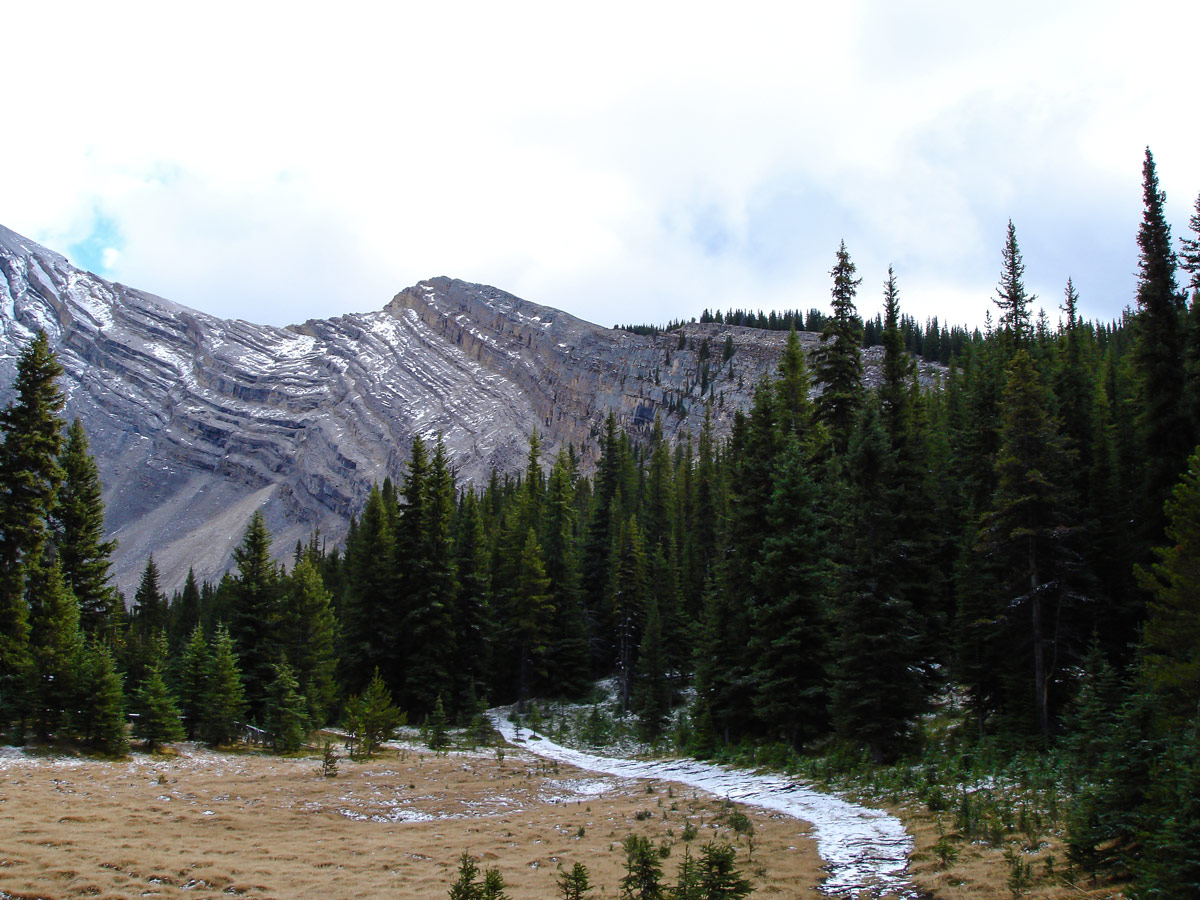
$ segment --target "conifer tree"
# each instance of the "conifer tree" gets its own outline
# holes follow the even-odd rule
[[[991,511],[985,516],[982,546],[999,568],[1003,590],[996,602],[1006,624],[1007,655],[1032,661],[1033,699],[1037,732],[1048,739],[1051,727],[1051,689],[1062,636],[1059,625],[1064,621],[1062,606],[1070,598],[1072,558],[1068,538],[1075,524],[1063,518],[1059,491],[1070,455],[1062,446],[1057,423],[1050,415],[1046,392],[1028,354],[1019,350],[1009,365],[1003,405],[1002,444],[996,464],[999,487]],[[1028,619],[1029,627],[1017,624],[1016,610]],[[1027,678],[1017,677],[1015,685],[1028,684]],[[1021,714],[1019,701],[1009,711]],[[1018,686],[1018,696],[1029,696]]]
[[[653,743],[661,737],[670,708],[671,693],[667,670],[666,651],[664,644],[662,622],[657,601],[651,596],[647,606],[645,627],[643,631],[637,659],[637,677],[634,694],[634,708],[639,717],[640,739]]]
[[[52,518],[57,553],[66,583],[79,603],[82,627],[88,634],[109,631],[117,611],[117,595],[109,579],[110,557],[116,548],[116,541],[104,541],[104,508],[96,463],[90,454],[87,437],[80,420],[76,418],[68,429],[66,443],[59,461],[64,479],[58,490]]]
[[[529,687],[535,677],[543,672],[545,654],[554,610],[551,597],[549,580],[546,576],[540,548],[533,528],[528,531],[520,557],[514,594],[510,600],[509,616],[518,658],[518,709],[522,714]]]
[[[736,852],[734,847],[728,844],[717,844],[709,841],[702,848],[698,866],[699,896],[705,900],[740,900],[750,894],[753,889],[752,885],[736,866]]]
[[[85,648],[82,681],[87,687],[80,697],[81,717],[76,729],[83,739],[107,756],[122,757],[129,752],[129,742],[126,729],[124,689],[121,676],[117,671],[113,656],[107,645],[93,638]]]
[[[176,598],[168,607],[170,644],[175,651],[186,641],[195,627],[200,624],[202,615],[202,594],[193,569],[189,567],[183,588]]]
[[[481,509],[474,490],[468,490],[463,497],[457,521],[457,534],[455,553],[459,589],[456,604],[457,613],[456,628],[460,651],[453,670],[458,709],[471,709],[476,701],[485,694],[491,669],[492,636],[496,626],[493,618],[490,563]]]
[[[204,706],[202,735],[210,745],[216,747],[232,743],[235,739],[246,708],[245,694],[232,639],[227,629],[222,625],[217,628],[212,643]]]
[[[336,701],[336,654],[337,624],[332,605],[332,598],[317,567],[308,555],[302,555],[290,574],[284,579],[281,609],[280,638],[286,660],[297,683],[297,690],[307,701],[307,716],[310,722],[319,726],[325,723]]]
[[[1200,710],[1200,455],[1200,451],[1191,456],[1188,470],[1176,486],[1166,505],[1166,545],[1155,549],[1156,562],[1148,568],[1138,570],[1138,582],[1151,596],[1143,637],[1142,677],[1154,699],[1154,707],[1162,732],[1179,731],[1195,720]]]
[[[31,601],[30,619],[33,680],[30,691],[38,736],[43,740],[69,723],[77,708],[80,691],[79,675],[83,660],[84,640],[79,624],[79,606],[64,582],[60,568],[56,561],[47,568],[40,570],[31,583],[29,593]]]
[[[842,453],[848,445],[856,414],[862,402],[862,363],[861,354],[862,330],[854,300],[861,279],[854,278],[856,270],[843,240],[838,250],[835,265],[830,273],[834,281],[832,292],[832,314],[825,324],[819,345],[813,352],[814,376],[822,391],[816,402],[816,417],[828,427],[835,449]]]
[[[59,415],[65,400],[55,381],[63,371],[41,330],[18,356],[13,400],[0,412],[0,547],[0,725],[20,720],[24,711],[24,690],[30,674],[29,613],[25,592],[28,583],[38,570],[48,535],[47,519],[63,476],[58,460],[62,446],[62,421]]]
[[[884,317],[882,339],[885,354],[883,364],[882,383],[879,390],[884,426],[895,448],[910,424],[908,419],[910,386],[914,372],[911,358],[905,350],[903,339],[899,326],[899,292],[893,268],[889,266],[887,280],[884,286]]]
[[[1165,194],[1160,191],[1152,154],[1147,147],[1143,167],[1144,214],[1137,237],[1140,254],[1137,295],[1136,336],[1133,358],[1140,381],[1141,409],[1139,420],[1146,475],[1144,484],[1146,536],[1152,543],[1160,539],[1163,523],[1162,504],[1184,468],[1195,443],[1184,400],[1184,302],[1176,283],[1177,260],[1171,245],[1170,227],[1164,215]]]
[[[398,630],[392,620],[395,614],[395,543],[393,526],[382,492],[378,486],[373,486],[360,519],[353,526],[347,539],[345,563],[346,596],[341,609],[342,641],[339,657],[342,669],[341,681],[347,691],[354,693],[363,690],[376,670],[387,671],[400,654]]]
[[[346,727],[351,739],[350,756],[355,759],[367,759],[374,755],[382,743],[391,737],[396,728],[404,724],[407,716],[393,705],[392,696],[377,669],[362,696],[353,695],[346,703]]]
[[[406,495],[420,493],[420,509],[407,508],[402,512],[400,539],[416,544],[410,550],[404,575],[405,587],[404,630],[407,646],[402,696],[413,712],[424,713],[431,710],[436,699],[452,685],[456,651],[455,630],[457,583],[454,569],[452,521],[454,510],[455,483],[440,435],[422,485],[408,484]],[[416,479],[420,463],[414,459],[411,475]]]
[[[586,692],[591,683],[591,656],[587,626],[582,600],[582,589],[577,534],[578,512],[575,503],[576,466],[568,453],[560,453],[551,470],[546,492],[542,542],[546,573],[550,583],[551,600],[555,610],[551,636],[547,650],[548,683],[564,696],[577,697]]]
[[[135,736],[143,738],[147,752],[154,752],[161,744],[180,740],[186,735],[180,720],[180,712],[174,697],[170,693],[159,666],[154,666],[149,672],[145,681],[138,690],[135,703],[137,714],[134,727]]]
[[[148,558],[135,594],[133,616],[137,630],[143,637],[157,634],[165,628],[167,623],[167,607],[166,598],[160,587],[160,573],[152,554]]]
[[[177,672],[177,690],[179,705],[187,740],[194,740],[198,736],[205,717],[208,689],[208,680],[212,665],[209,646],[202,627],[197,622],[181,650]]]
[[[1025,267],[1016,237],[1015,227],[1011,219],[1008,223],[1005,243],[1002,254],[1003,267],[994,302],[1000,311],[998,324],[1002,337],[1013,349],[1027,346],[1033,338],[1033,331],[1030,309],[1036,296],[1027,293],[1024,283]]]
[[[826,550],[825,535],[818,519],[819,491],[810,473],[809,462],[795,434],[785,442],[772,497],[761,559],[754,564],[754,589],[760,600],[754,611],[754,630],[749,649],[753,660],[755,712],[768,730],[795,747],[822,735],[828,721],[825,671],[828,660],[828,637],[825,619]]]
[[[273,750],[280,753],[290,753],[299,749],[308,739],[310,722],[308,702],[299,689],[300,685],[287,662],[280,662],[273,667],[275,676],[268,689],[264,714],[264,726]]]
[[[272,539],[261,511],[254,511],[233,557],[239,573],[232,583],[232,606],[229,632],[238,653],[239,667],[244,682],[247,714],[254,721],[262,722],[268,688],[274,679],[274,666],[284,658],[280,632],[282,610],[280,580],[270,554]]]

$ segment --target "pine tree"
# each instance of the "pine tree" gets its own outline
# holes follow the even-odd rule
[[[209,647],[202,627],[196,623],[183,647],[179,659],[177,681],[179,705],[187,740],[195,740],[204,722],[208,688],[208,680],[212,665]]]
[[[138,690],[135,705],[138,715],[134,727],[134,734],[145,741],[145,750],[153,753],[161,744],[180,740],[186,735],[180,720],[180,713],[174,697],[170,694],[160,668],[156,666],[150,670],[144,683]]]
[[[78,605],[64,582],[60,568],[56,560],[49,568],[40,570],[29,586],[32,664],[33,679],[30,691],[38,736],[43,740],[70,722],[78,707],[81,686],[78,679],[83,658],[84,638],[80,630]]]
[[[510,601],[509,620],[517,650],[519,671],[518,676],[518,710],[523,713],[529,686],[535,677],[543,672],[544,660],[554,611],[549,591],[550,585],[545,573],[541,551],[533,528],[528,531],[520,557],[514,594]]]
[[[1144,216],[1137,237],[1140,252],[1134,360],[1140,381],[1141,405],[1139,420],[1146,471],[1144,487],[1146,537],[1154,543],[1162,533],[1163,519],[1162,504],[1183,470],[1195,443],[1184,401],[1184,303],[1176,282],[1176,258],[1171,245],[1170,228],[1164,215],[1165,194],[1160,191],[1152,155],[1147,147],[1143,167]]]
[[[82,679],[87,688],[81,695],[81,717],[76,729],[86,741],[108,757],[123,757],[129,752],[129,742],[126,729],[124,692],[122,678],[117,671],[113,655],[106,645],[93,638],[85,650]]]
[[[196,626],[200,624],[202,616],[202,594],[193,569],[189,567],[183,588],[176,598],[168,607],[170,645],[175,651],[182,646]]]
[[[456,627],[460,652],[454,668],[454,678],[458,709],[471,709],[476,700],[484,694],[491,668],[492,637],[496,627],[493,617],[490,563],[487,540],[480,505],[473,490],[468,490],[463,497],[457,521],[457,537],[455,550],[459,589],[456,605],[457,612]]]
[[[202,735],[211,746],[217,747],[232,743],[235,739],[246,708],[245,695],[232,638],[224,625],[218,626],[212,642],[203,716]]]
[[[562,871],[556,879],[561,900],[586,900],[591,894],[591,884],[587,868],[581,863],[576,862],[569,871]]]
[[[1013,349],[1027,346],[1033,337],[1030,309],[1036,296],[1027,293],[1024,284],[1025,267],[1016,237],[1015,227],[1011,219],[1008,223],[1003,255],[1003,267],[994,302],[1000,311],[998,324],[1002,337]]]
[[[1143,637],[1142,676],[1154,698],[1154,706],[1163,731],[1178,731],[1195,718],[1200,707],[1200,452],[1191,456],[1188,470],[1176,486],[1166,505],[1166,545],[1155,549],[1156,562],[1147,569],[1138,568],[1138,582],[1151,596]]]
[[[408,493],[420,492],[419,512],[410,507],[402,513],[400,540],[413,543],[405,576],[406,608],[404,612],[404,628],[407,644],[403,697],[415,713],[432,711],[435,700],[452,685],[454,664],[457,650],[455,639],[455,605],[458,588],[454,569],[452,520],[454,511],[455,483],[440,435],[423,486],[408,485]],[[419,464],[415,460],[412,467],[415,479]]]
[[[134,599],[133,618],[138,632],[144,636],[156,635],[167,626],[167,605],[166,598],[160,587],[160,573],[152,554],[147,559]]]
[[[367,759],[373,756],[383,742],[391,738],[393,732],[405,722],[407,717],[393,705],[391,694],[377,669],[362,696],[352,696],[346,704],[346,729],[350,736],[350,756],[355,759]]]
[[[828,427],[835,449],[842,453],[848,445],[857,411],[862,404],[862,361],[861,356],[862,330],[853,299],[861,280],[854,277],[856,270],[843,241],[838,249],[835,266],[830,273],[834,280],[832,291],[832,316],[826,321],[819,346],[813,351],[814,375],[822,391],[816,402],[816,418]]]
[[[65,400],[55,381],[63,371],[49,346],[45,333],[40,331],[18,356],[13,400],[0,413],[0,559],[0,726],[19,720],[24,712],[25,684],[30,676],[29,613],[25,592],[27,584],[38,571],[48,535],[47,519],[63,476],[58,460],[62,447],[62,421],[59,415]]]
[[[440,694],[436,700],[433,708],[426,720],[426,729],[428,733],[428,748],[438,753],[445,750],[450,746],[449,727],[445,710]]]
[[[651,596],[646,611],[646,621],[639,647],[634,695],[634,709],[639,717],[639,732],[642,740],[654,743],[661,737],[670,708],[671,693],[666,668],[666,654],[663,638],[662,620],[656,600]]]
[[[317,567],[309,556],[303,554],[282,586],[280,638],[286,660],[297,681],[297,690],[308,702],[307,716],[312,723],[319,726],[325,723],[335,704],[337,688],[335,679],[337,624],[332,605],[332,598]]]
[[[395,614],[395,547],[394,530],[387,504],[379,487],[373,486],[359,521],[354,522],[347,538],[345,564],[345,599],[341,607],[342,641],[339,653],[342,683],[348,692],[358,692],[365,688],[376,670],[386,671],[399,654],[397,630],[392,621]]]
[[[285,657],[280,641],[281,607],[281,589],[277,569],[271,558],[272,539],[261,511],[255,511],[233,556],[238,573],[233,583],[232,612],[229,631],[238,652],[239,667],[244,683],[248,717],[260,723],[263,719],[268,688],[274,679],[274,666]]]
[[[116,592],[109,580],[110,558],[116,547],[116,541],[104,541],[104,508],[96,463],[90,454],[87,437],[80,420],[76,418],[68,430],[66,444],[59,461],[64,477],[58,490],[52,520],[54,527],[56,549],[65,580],[80,605],[81,624],[88,634],[106,632],[113,626],[118,604]]]
[[[1038,733],[1048,739],[1051,726],[1051,689],[1061,642],[1062,605],[1070,598],[1072,558],[1068,539],[1075,524],[1064,520],[1059,493],[1070,456],[1062,446],[1057,423],[1050,415],[1046,392],[1027,352],[1018,351],[1009,365],[1003,405],[1002,446],[996,462],[998,487],[991,511],[985,516],[983,546],[1000,571],[1002,590],[996,601],[1007,627],[1007,656],[1032,660],[1033,702]],[[1015,611],[1021,610],[1029,617],[1030,629],[1016,625]],[[1015,675],[1018,696],[1029,696],[1022,686],[1027,680]],[[1014,702],[1009,712],[1021,713],[1019,700]]]
[[[286,661],[273,666],[275,676],[268,689],[264,714],[264,726],[273,750],[279,753],[291,753],[303,746],[308,739],[310,722],[307,700],[299,690],[300,685]]]
[[[754,631],[749,649],[753,660],[755,713],[768,729],[795,747],[822,735],[828,720],[825,670],[828,659],[828,637],[825,619],[826,539],[818,518],[819,494],[809,470],[809,461],[796,437],[790,436],[782,453],[767,520],[767,532],[761,558],[754,566],[754,589],[760,600],[754,611]]]
[[[664,900],[664,893],[661,883],[662,868],[657,851],[646,836],[631,834],[622,841],[626,856],[624,867],[626,874],[621,878],[620,900]]]
[[[899,326],[899,293],[893,268],[889,267],[887,280],[884,286],[884,327],[882,338],[885,353],[883,365],[882,382],[879,390],[884,426],[895,448],[909,426],[909,388],[914,373],[912,359],[905,350],[903,339]]]

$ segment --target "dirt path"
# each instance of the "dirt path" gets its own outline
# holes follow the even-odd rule
[[[731,800],[779,812],[812,824],[820,856],[825,860],[829,875],[821,887],[824,894],[858,896],[864,891],[873,896],[917,897],[918,893],[905,874],[914,842],[899,819],[885,812],[863,807],[781,776],[749,772],[687,759],[648,761],[605,757],[567,748],[527,729],[521,731],[508,719],[507,710],[493,710],[493,722],[505,739],[541,757],[603,774],[674,782],[694,787]]]

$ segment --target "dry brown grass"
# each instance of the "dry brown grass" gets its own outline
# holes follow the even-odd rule
[[[501,871],[513,900],[558,897],[555,879],[559,869],[580,861],[588,867],[598,898],[617,897],[625,835],[638,832],[672,847],[663,867],[670,882],[683,851],[682,830],[688,821],[700,829],[692,849],[713,838],[739,844],[738,863],[756,885],[758,897],[809,897],[822,879],[821,863],[803,822],[743,806],[756,829],[754,852],[721,823],[722,802],[689,788],[602,776],[563,767],[557,771],[524,752],[509,750],[503,762],[490,755],[390,751],[370,762],[341,762],[338,778],[322,778],[318,758],[288,759],[248,753],[216,753],[188,745],[176,757],[137,757],[121,762],[16,756],[0,757],[0,889],[13,897],[68,898],[282,898],[445,897],[464,851]]]
[[[907,830],[914,838],[914,851],[910,859],[909,872],[914,885],[941,900],[1001,900],[1013,897],[1008,881],[1011,865],[1005,857],[1005,848],[982,843],[963,842],[950,833],[951,844],[958,852],[958,858],[944,866],[935,846],[949,824],[950,817],[943,817],[944,827],[940,832],[936,817],[923,808],[900,807],[890,810],[904,821]],[[1123,900],[1124,894],[1117,888],[1080,881],[1066,872],[1066,849],[1061,834],[1039,835],[1036,850],[1025,839],[1014,839],[1011,846],[1030,867],[1031,880],[1028,888],[1020,896],[1025,900]]]

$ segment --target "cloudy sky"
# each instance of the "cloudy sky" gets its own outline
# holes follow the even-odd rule
[[[0,223],[67,254],[79,266],[209,312],[277,324],[379,307],[404,286],[440,273],[489,284],[603,324],[691,317],[705,308],[827,308],[833,254],[843,238],[862,277],[859,311],[874,315],[888,264],[895,265],[906,312],[979,324],[995,291],[1006,222],[1014,219],[1031,288],[1054,317],[1069,275],[1089,317],[1112,317],[1132,301],[1144,147],[1152,147],[1176,236],[1184,234],[1200,185],[1195,37],[1200,33],[1200,4],[1181,2],[877,2],[497,3],[64,3],[42,0],[6,8],[0,66],[5,86]]]

